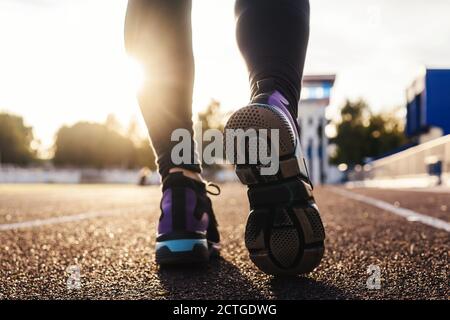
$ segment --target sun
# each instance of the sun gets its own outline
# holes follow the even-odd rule
[[[126,79],[126,81],[132,90],[136,93],[142,89],[144,82],[146,76],[144,72],[144,69],[141,63],[134,58],[126,54],[125,63],[124,76]]]

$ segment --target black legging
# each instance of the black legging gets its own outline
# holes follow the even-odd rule
[[[125,43],[127,50],[143,64],[147,76],[143,87],[138,96],[140,106],[145,119],[156,155],[160,173],[164,178],[172,167],[181,167],[200,173],[200,165],[196,164],[174,165],[171,160],[171,149],[176,142],[169,141],[174,129],[184,128],[190,131],[192,138],[192,99],[194,75],[194,62],[192,46],[191,11],[191,0],[129,0],[125,26]],[[278,90],[286,97],[289,102],[292,114],[296,117],[305,57],[309,34],[309,0],[237,0],[235,7],[237,23],[237,41],[248,68],[252,97],[258,93],[257,82],[263,79],[272,78]],[[197,156],[194,150],[191,156],[192,164]]]

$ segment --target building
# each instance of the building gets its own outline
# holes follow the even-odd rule
[[[363,171],[353,175],[352,180],[358,180],[355,185],[374,187],[398,187],[402,188],[415,187],[427,187],[441,185],[450,186],[450,69],[423,69],[422,73],[406,91],[407,98],[406,111],[406,133],[413,143],[395,150],[392,154],[366,164]]]
[[[450,69],[426,69],[421,76],[417,78],[407,90],[407,110],[406,133],[415,143],[419,144],[450,133]]]
[[[314,184],[329,182],[328,175],[330,171],[329,161],[327,152],[328,140],[325,134],[325,128],[327,124],[327,120],[325,116],[326,109],[330,102],[330,96],[335,80],[335,75],[308,75],[303,77],[303,84],[299,108],[299,122],[301,130],[301,142],[308,166],[310,177]]]

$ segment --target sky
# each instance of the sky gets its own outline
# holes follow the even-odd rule
[[[23,116],[27,124],[33,126],[35,136],[41,140],[44,147],[51,146],[56,131],[63,124],[72,124],[79,120],[104,121],[109,113],[114,113],[125,126],[133,118],[143,123],[135,97],[135,93],[142,75],[137,65],[127,57],[123,47],[123,24],[127,0],[0,0],[0,111],[10,112]],[[450,19],[450,0],[311,0],[311,33],[304,74],[336,73],[337,77],[328,114],[332,119],[346,98],[355,99],[361,97],[367,100],[375,112],[386,111],[405,103],[405,91],[425,65],[431,67],[450,67]],[[193,0],[193,33],[196,74],[193,109],[197,111],[205,107],[212,98],[219,100],[225,110],[234,110],[246,104],[249,95],[246,68],[236,46],[232,0]]]

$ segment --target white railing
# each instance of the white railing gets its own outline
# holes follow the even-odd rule
[[[43,168],[39,167],[33,168],[26,168],[11,166],[0,166],[0,183],[112,183],[135,184],[139,183],[140,175],[139,170],[111,169],[98,170],[96,169],[71,169]],[[155,184],[159,183],[159,178],[155,172],[148,177],[147,182],[151,184]]]
[[[439,184],[450,185],[450,134],[416,146],[403,151],[369,163],[354,172],[354,180],[396,182],[402,181],[405,186],[412,183],[411,187],[418,186],[427,186]]]

